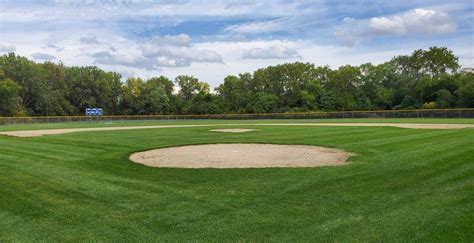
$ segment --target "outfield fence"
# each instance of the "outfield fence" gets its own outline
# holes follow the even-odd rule
[[[474,108],[464,108],[462,109],[431,109],[409,110],[390,110],[368,111],[350,111],[328,112],[302,112],[280,113],[266,113],[244,114],[216,114],[194,115],[120,115],[90,116],[44,116],[22,117],[0,117],[0,125],[28,124],[43,123],[75,123],[110,122],[118,121],[119,122],[138,121],[173,120],[253,120],[276,119],[343,119],[366,118],[384,119],[385,118],[474,118]]]

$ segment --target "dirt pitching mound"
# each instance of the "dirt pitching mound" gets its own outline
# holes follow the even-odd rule
[[[131,161],[153,167],[197,168],[255,168],[278,167],[309,167],[332,166],[344,165],[347,159],[354,154],[337,149],[313,146],[301,145],[283,145],[261,144],[210,144],[206,145],[195,145],[158,149],[135,153],[130,156]]]
[[[209,131],[216,132],[233,133],[242,133],[254,131],[259,130],[257,129],[243,129],[237,128],[235,129],[217,129],[211,130]]]

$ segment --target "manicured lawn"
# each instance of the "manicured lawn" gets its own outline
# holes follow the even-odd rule
[[[0,131],[34,130],[43,129],[74,128],[95,127],[133,126],[158,125],[191,124],[231,124],[280,123],[415,123],[438,124],[474,124],[474,119],[464,119],[450,118],[446,119],[438,118],[423,118],[425,119],[417,118],[396,118],[374,119],[352,119],[348,118],[346,119],[295,119],[291,120],[279,119],[255,120],[155,120],[119,121],[95,121],[91,123],[83,121],[84,122],[58,123],[50,123],[7,125],[0,125]]]
[[[82,241],[86,240],[131,241],[287,241],[397,241],[474,242],[474,129],[435,130],[382,127],[276,127],[261,126],[260,131],[241,134],[210,133],[210,127],[133,130],[98,132],[84,132],[29,138],[21,138],[0,136],[0,241]],[[299,144],[307,144],[340,148],[357,154],[347,166],[316,168],[218,169],[175,169],[152,168],[130,162],[127,158],[131,152],[166,146],[221,142]],[[472,120],[434,120],[424,119],[422,123],[474,123]],[[393,120],[369,120],[375,122],[421,122],[413,119]],[[370,122],[365,119],[351,120],[337,121],[358,122]],[[18,126],[0,127],[3,130],[12,130]],[[45,129],[43,125],[27,127],[33,129]],[[72,126],[60,124],[54,128]],[[329,120],[310,120],[320,122],[329,122]]]

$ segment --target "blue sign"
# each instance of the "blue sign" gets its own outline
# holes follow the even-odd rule
[[[102,116],[103,114],[103,110],[100,108],[86,108],[86,116]]]

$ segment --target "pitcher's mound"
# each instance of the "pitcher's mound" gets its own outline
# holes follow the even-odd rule
[[[252,131],[256,131],[258,129],[243,129],[237,128],[239,129],[217,129],[211,130],[209,131],[217,132],[234,133],[243,133]]]
[[[207,145],[196,145],[166,148],[135,153],[130,156],[130,159],[135,162],[154,167],[200,168],[253,168],[276,167],[314,167],[344,165],[347,158],[354,154],[337,149],[313,146],[301,145],[283,145],[261,144],[209,144]]]

